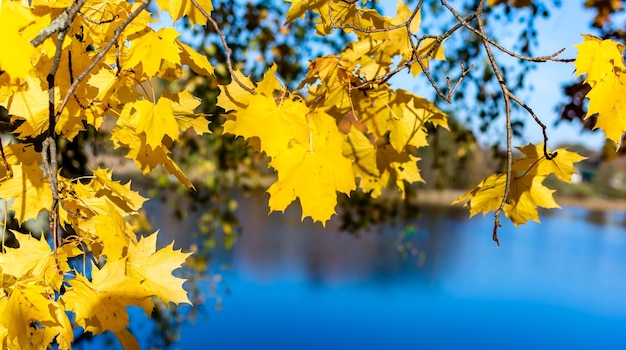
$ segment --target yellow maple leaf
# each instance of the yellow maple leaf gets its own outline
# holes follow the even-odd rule
[[[585,81],[594,83],[602,80],[607,75],[612,75],[615,66],[622,70],[626,69],[623,62],[622,52],[626,49],[626,46],[613,40],[603,40],[595,36],[585,34],[581,36],[585,40],[581,43],[574,46],[578,49],[578,54],[574,64],[576,68],[577,76],[586,74]]]
[[[309,110],[305,104],[299,101],[285,100],[278,103],[272,98],[257,94],[249,98],[249,104],[252,108],[247,108],[239,111],[235,114],[236,118],[234,126],[228,130],[235,134],[246,138],[257,137],[261,140],[261,150],[271,157],[275,156],[287,148],[293,139],[301,140],[308,140],[308,127],[303,116],[307,114]]]
[[[0,18],[0,23],[2,23],[2,34],[0,37],[0,47],[6,48],[0,51],[0,70],[7,72],[13,79],[18,78],[24,78],[33,68],[31,63],[31,59],[36,56],[36,50],[28,40],[23,36],[22,29],[32,23],[36,22],[36,17],[31,14],[26,7],[16,2],[5,2],[3,1],[1,5]]]
[[[346,140],[343,144],[342,148],[344,156],[353,160],[353,171],[356,176],[363,179],[367,177],[375,178],[379,176],[380,174],[377,164],[377,152],[375,147],[371,140],[362,132],[353,127],[351,127]]]
[[[186,176],[182,170],[173,160],[169,155],[168,145],[161,145],[154,148],[148,146],[145,138],[145,134],[138,134],[134,126],[130,125],[125,119],[119,119],[116,125],[111,132],[111,138],[118,147],[127,147],[129,151],[126,157],[133,160],[139,169],[145,174],[152,170],[158,165],[162,165],[184,185],[190,189],[194,189],[193,185]]]
[[[513,170],[519,172],[529,172],[541,176],[545,176],[553,174],[561,180],[569,183],[573,174],[577,172],[573,164],[579,162],[587,158],[574,152],[570,152],[564,148],[560,148],[552,152],[547,151],[553,155],[553,159],[546,159],[543,149],[543,142],[535,146],[532,143],[522,147],[516,147],[526,156],[516,161]]]
[[[576,172],[572,164],[585,159],[574,152],[570,152],[564,149],[557,149],[554,158],[550,160],[546,158],[543,152],[543,144],[535,146],[530,144],[519,148],[526,156],[515,161],[512,166],[512,173],[510,181],[510,194],[503,208],[506,216],[516,225],[523,224],[530,220],[539,221],[537,207],[550,208],[559,208],[552,195],[554,191],[545,186],[543,182],[548,175],[553,174],[560,179],[567,182],[571,181],[571,176]],[[470,207],[470,217],[481,212],[485,214],[490,211],[495,211],[500,207],[504,196],[506,174],[495,174],[486,178],[476,187],[455,200],[452,204],[467,201],[465,205]]]
[[[144,100],[137,101],[129,106],[134,110],[131,113],[131,121],[136,127],[137,132],[146,134],[146,144],[153,149],[160,146],[164,137],[167,136],[174,141],[178,140],[179,136],[179,129],[174,114],[172,106],[172,101],[164,97],[160,97],[156,103]]]
[[[598,118],[594,128],[601,128],[605,133],[606,137],[616,142],[619,146],[623,135],[626,131],[626,86],[626,67],[624,63],[622,53],[626,48],[626,46],[609,39],[605,40],[589,35],[583,35],[584,42],[577,45],[578,55],[574,63],[576,67],[577,75],[586,74],[585,81],[592,87],[587,96],[589,103],[588,109],[585,119],[597,114]]]
[[[139,194],[139,193],[130,189],[131,183],[130,181],[125,184],[121,184],[121,182],[112,180],[112,171],[105,169],[97,169],[92,171],[94,177],[90,185],[96,192],[94,196],[99,197],[105,196],[111,200],[115,205],[130,214],[135,213],[139,210],[147,199]]]
[[[73,339],[73,333],[71,325],[62,305],[52,299],[53,293],[49,288],[33,283],[18,282],[11,287],[10,294],[0,305],[0,328],[6,328],[6,341],[8,348],[23,349],[35,349],[48,348],[58,335],[58,342],[60,347],[67,349],[69,344]]]
[[[182,91],[174,94],[168,92],[163,94],[171,103],[173,114],[180,130],[185,131],[190,128],[198,135],[211,132],[208,127],[209,123],[203,114],[197,114],[193,111],[201,104],[201,100],[186,91]]]
[[[130,48],[126,54],[126,61],[121,63],[125,69],[132,69],[136,71],[142,71],[144,76],[148,78],[156,76],[161,66],[161,61],[167,61],[177,65],[181,64],[180,54],[182,50],[175,39],[180,35],[174,28],[163,27],[157,33],[152,30],[148,31],[142,36],[133,40]]]
[[[187,293],[182,286],[185,280],[174,276],[172,272],[180,267],[191,253],[183,253],[179,250],[173,250],[173,243],[163,248],[156,250],[158,231],[151,235],[143,238],[137,244],[131,244],[128,248],[128,275],[133,278],[139,281],[146,294],[156,296],[161,299],[164,303],[172,302],[176,304],[184,303],[191,304],[187,296]]]
[[[181,50],[181,63],[189,66],[197,74],[206,76],[214,74],[214,69],[208,60],[206,56],[200,54],[196,51],[190,47],[182,43],[177,41],[177,43]]]
[[[61,299],[67,310],[73,312],[76,317],[76,323],[86,331],[97,335],[107,330],[116,334],[124,331],[129,323],[126,307],[133,305],[143,306],[144,310],[151,310],[153,305],[151,300],[151,296],[146,294],[139,283],[126,275],[126,259],[109,261],[100,269],[93,264],[91,268],[91,281],[78,273],[74,279],[67,282],[69,286]]]
[[[94,216],[111,216],[111,220],[129,215],[136,214],[146,199],[134,191],[130,190],[130,182],[124,185],[117,181],[111,180],[112,172],[105,169],[97,169],[93,171],[93,178],[89,183],[85,184],[78,182],[74,182],[60,177],[59,182],[60,184],[59,197],[62,203],[60,210],[61,220],[66,223],[74,224],[81,227],[76,229],[88,231],[88,225],[83,222],[77,223],[76,219],[88,220]],[[91,229],[91,235],[96,237],[95,230]]]
[[[298,18],[303,17],[306,12],[314,8],[318,8],[328,1],[326,0],[287,0],[285,1],[291,3],[290,7],[287,12],[286,24],[291,22]]]
[[[156,2],[160,8],[168,12],[171,16],[174,22],[186,15],[188,18],[192,26],[195,24],[203,24],[207,21],[204,16],[194,5],[191,0],[157,0]],[[197,2],[202,9],[209,14],[213,9],[212,0],[197,0]]]
[[[0,197],[8,201],[13,200],[10,205],[9,208],[15,211],[15,217],[19,224],[31,219],[35,219],[41,211],[48,209],[51,205],[52,201],[52,193],[48,181],[44,176],[39,164],[41,158],[39,154],[35,152],[33,146],[15,145],[5,146],[5,152],[11,155],[7,160],[11,165],[12,177],[0,182]]]
[[[375,109],[372,113],[379,128],[383,126],[382,136],[388,131],[390,132],[389,138],[391,145],[399,152],[403,151],[405,147],[411,145],[418,148],[428,145],[426,123],[429,122],[437,126],[441,126],[448,129],[446,115],[442,112],[431,102],[423,98],[417,96],[405,90],[400,89],[396,91],[383,90],[374,96]]]
[[[32,137],[36,137],[48,128],[49,117],[48,102],[48,91],[41,88],[40,80],[28,75],[25,79],[26,84],[21,89],[17,91],[10,97],[5,106],[14,119],[23,119],[24,121],[16,130],[20,138]]]
[[[277,99],[274,95],[275,91],[280,90],[281,85],[275,75],[277,66],[273,65],[266,73],[255,89],[258,94],[252,95],[243,89],[235,87],[231,90],[224,88],[218,102],[224,108],[233,108],[232,118],[226,121],[224,125],[225,132],[241,136],[248,139],[256,137],[260,138],[260,150],[265,152],[268,156],[273,157],[288,148],[292,141],[304,143],[308,142],[309,136],[309,127],[304,117],[310,110],[302,100],[293,100],[284,96]],[[246,96],[238,100],[238,96]],[[237,84],[231,83],[229,87]]]
[[[0,269],[2,274],[14,276],[17,279],[28,279],[34,277],[42,278],[47,281],[47,284],[56,290],[60,290],[61,284],[63,281],[63,276],[58,273],[59,270],[64,271],[69,271],[68,259],[81,254],[74,244],[67,244],[57,249],[58,266],[53,253],[49,244],[42,235],[39,239],[35,238],[29,234],[24,234],[12,231],[16,239],[19,243],[19,248],[12,248],[6,247],[4,254],[0,254]]]
[[[343,156],[341,152],[343,138],[337,129],[334,119],[323,112],[310,113],[307,117],[311,126],[311,139],[306,143],[295,142],[288,148],[273,158],[270,164],[278,173],[278,181],[269,188],[270,199],[269,203],[271,211],[284,211],[289,204],[299,197],[302,208],[302,218],[309,216],[315,221],[319,221],[324,225],[335,212],[337,191],[348,194],[355,189],[354,178],[351,161]]]
[[[107,215],[96,215],[90,218],[86,222],[82,222],[76,230],[80,231],[82,237],[92,237],[97,240],[89,244],[96,259],[102,255],[106,256],[107,261],[118,260],[126,256],[128,247],[132,242],[136,242],[135,235],[130,226],[112,207],[111,212]],[[94,244],[101,244],[101,247],[93,247]]]
[[[554,200],[552,195],[554,191],[543,185],[543,181],[545,180],[545,176],[535,176],[527,174],[522,176],[514,178],[511,183],[509,201],[505,204],[504,209],[505,215],[517,226],[525,223],[529,220],[540,222],[538,215],[538,207],[549,208],[561,208]]]
[[[216,103],[227,112],[231,111],[235,111],[246,107],[249,103],[248,98],[252,95],[240,86],[234,79],[229,85],[222,85],[219,87],[221,92]],[[252,87],[253,85],[249,78],[245,76],[239,71],[234,71],[234,74],[245,86]]]

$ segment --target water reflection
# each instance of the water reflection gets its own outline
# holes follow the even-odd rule
[[[237,195],[239,204],[235,214],[241,222],[239,239],[233,249],[208,249],[188,232],[199,232],[197,223],[205,213],[191,211],[183,223],[167,219],[172,209],[152,203],[164,244],[176,239],[176,247],[197,246],[193,290],[198,293],[195,300],[207,302],[195,319],[180,328],[178,348],[212,347],[217,348],[399,348],[621,348],[626,342],[626,277],[626,234],[624,213],[609,212],[601,213],[572,208],[541,213],[542,224],[531,223],[517,228],[505,222],[500,231],[502,247],[497,248],[491,240],[492,216],[478,216],[469,221],[464,208],[420,208],[408,222],[374,226],[369,230],[339,231],[343,223],[335,217],[324,229],[307,219],[301,223],[299,210],[294,205],[284,214],[267,214],[267,197]]]
[[[622,300],[626,292],[626,281],[622,276],[626,266],[626,234],[622,226],[611,223],[622,222],[623,215],[611,213],[602,216],[604,225],[589,221],[587,212],[581,209],[566,208],[558,214],[542,216],[542,224],[530,223],[517,229],[506,223],[501,230],[502,247],[496,248],[490,238],[493,217],[477,217],[468,222],[465,211],[432,209],[422,209],[419,220],[410,221],[410,225],[382,226],[370,231],[351,234],[339,232],[340,223],[331,220],[326,231],[306,220],[300,224],[298,209],[291,209],[285,214],[265,215],[266,198],[245,198],[237,213],[242,219],[243,234],[231,255],[232,269],[224,275],[234,293],[224,300],[224,310],[201,328],[213,336],[216,345],[234,348],[253,346],[285,348],[356,347],[372,348],[394,346],[544,348],[552,346],[618,348],[626,343],[626,303]],[[180,344],[191,346],[199,329],[185,328]],[[410,243],[419,253],[403,259],[398,252],[398,247]],[[228,325],[235,326],[245,338],[229,337]],[[326,337],[326,341],[311,338],[310,329]]]

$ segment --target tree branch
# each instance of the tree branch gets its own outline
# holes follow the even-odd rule
[[[82,6],[86,3],[86,0],[75,0],[70,7],[66,8],[63,13],[53,20],[50,25],[41,30],[37,36],[30,41],[33,46],[37,47],[56,32],[66,31],[69,27],[73,21],[76,15],[80,10]]]
[[[234,81],[242,88],[252,94],[256,94],[256,91],[254,89],[247,86],[241,81],[239,79],[235,74],[231,59],[232,51],[227,43],[225,36],[219,27],[218,23],[198,4],[196,0],[191,0],[194,6],[205,16],[219,36],[221,40],[224,49],[226,53],[226,58],[227,68],[232,79]]]
[[[499,50],[513,57],[523,60],[533,62],[545,62],[549,61],[564,62],[571,62],[571,59],[562,59],[556,57],[566,49],[563,48],[552,54],[547,56],[540,56],[536,57],[520,55],[502,46],[488,36],[485,31],[480,29],[480,24],[478,29],[472,26],[445,0],[441,0],[442,5],[446,7],[463,26],[477,35],[485,42],[490,44]],[[483,0],[475,11],[475,14],[482,14],[482,10],[484,6],[484,1]]]
[[[475,12],[476,16],[479,35],[482,39],[482,43],[495,76],[502,91],[505,104],[506,128],[506,158],[505,187],[502,201],[497,209],[494,213],[494,225],[492,238],[499,247],[500,243],[497,233],[499,227],[501,226],[499,222],[500,215],[503,210],[505,205],[509,202],[510,188],[510,182],[512,170],[512,137],[511,114],[510,92],[508,88],[491,49],[490,43],[486,38],[482,17],[482,10],[484,6],[485,0],[481,0]]]

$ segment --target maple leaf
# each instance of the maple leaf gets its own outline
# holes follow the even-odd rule
[[[145,138],[145,134],[138,134],[135,128],[126,121],[127,120],[119,119],[111,134],[111,138],[118,147],[127,147],[129,151],[126,157],[133,160],[139,169],[145,174],[152,170],[158,165],[162,165],[184,185],[191,189],[195,188],[180,168],[169,155],[170,153],[166,145],[161,145],[153,149],[147,145]]]
[[[209,127],[209,123],[206,119],[204,114],[197,114],[193,111],[202,103],[199,99],[186,91],[182,91],[174,94],[164,92],[163,97],[167,98],[171,103],[173,114],[180,130],[183,131],[191,129],[198,135],[206,133],[210,133]]]
[[[21,138],[32,137],[36,137],[48,128],[49,117],[48,104],[48,91],[41,88],[39,80],[34,77],[29,76],[25,78],[26,85],[12,95],[7,102],[5,106],[14,119],[23,119],[24,121],[15,131]]]
[[[418,148],[428,145],[426,123],[430,122],[436,126],[441,126],[447,129],[447,120],[445,114],[435,107],[433,103],[401,89],[394,92],[382,90],[379,94],[375,95],[374,102],[378,105],[372,113],[379,128],[384,128],[379,133],[383,136],[388,130],[390,133],[389,139],[392,146],[401,153],[407,145],[411,145]]]
[[[353,160],[353,171],[356,176],[363,179],[368,177],[375,178],[379,176],[380,172],[377,165],[377,152],[375,147],[365,134],[352,126],[343,145],[342,152],[345,157]],[[367,189],[365,192],[369,192]]]
[[[61,284],[63,281],[63,276],[58,273],[59,270],[64,271],[69,271],[68,259],[81,254],[74,244],[66,244],[57,249],[57,261],[48,243],[42,235],[39,239],[35,238],[29,234],[24,234],[11,231],[19,244],[19,248],[13,248],[5,247],[6,251],[0,255],[0,269],[2,274],[6,275],[10,275],[18,279],[28,279],[34,277],[43,277],[47,282],[47,284],[56,290],[60,290]]]
[[[24,78],[33,68],[30,60],[36,55],[36,50],[32,45],[22,34],[22,29],[37,20],[27,9],[27,8],[16,2],[2,2],[2,8],[0,12],[0,22],[3,26],[2,33],[0,37],[0,47],[12,49],[8,50],[0,50],[0,70],[7,72],[13,78]]]
[[[275,91],[282,88],[275,75],[276,67],[274,64],[265,74],[263,80],[259,82],[255,90],[257,94],[253,95],[236,88],[232,92],[234,96],[229,94],[230,90],[223,90],[220,96],[225,95],[218,103],[224,102],[223,108],[234,107],[233,119],[227,120],[224,125],[224,131],[249,139],[255,137],[260,138],[260,150],[265,152],[268,156],[273,157],[287,149],[292,141],[307,143],[309,139],[309,127],[304,116],[309,112],[309,108],[301,100],[293,100],[283,97],[277,101],[274,95]],[[242,94],[250,95],[239,101],[233,99]]]
[[[94,256],[99,257],[103,255],[107,257],[107,261],[112,261],[121,259],[126,256],[128,247],[131,243],[136,241],[135,235],[130,226],[115,210],[115,208],[110,208],[111,212],[107,215],[96,215],[90,218],[86,222],[82,222],[76,230],[80,231],[81,235],[85,237],[94,237],[93,243],[89,243]],[[95,244],[100,244],[102,247],[94,247]]]
[[[601,128],[605,133],[606,137],[616,142],[619,146],[623,135],[626,131],[626,83],[626,68],[624,64],[622,53],[626,48],[626,46],[611,40],[603,40],[590,35],[583,35],[584,42],[575,46],[579,52],[574,63],[576,67],[577,75],[586,74],[585,81],[591,86],[591,90],[586,96],[589,100],[588,110],[585,119],[597,114],[598,118],[594,128]]]
[[[278,104],[273,98],[257,94],[249,98],[249,104],[254,108],[247,108],[236,113],[236,120],[233,127],[228,129],[229,132],[242,136],[246,138],[257,137],[261,140],[261,150],[271,157],[275,156],[287,148],[293,139],[301,140],[308,140],[308,127],[303,116],[307,114],[309,110],[304,103],[297,101],[285,100]]]
[[[173,243],[163,248],[156,250],[158,231],[151,235],[143,238],[137,244],[131,244],[128,248],[128,275],[140,282],[145,294],[157,296],[165,303],[172,302],[176,304],[185,303],[192,305],[187,296],[187,292],[181,287],[186,280],[173,276],[172,272],[180,267],[191,253],[183,253],[179,250],[173,250]]]
[[[200,54],[196,51],[190,47],[182,43],[177,41],[177,43],[181,50],[181,63],[189,66],[197,74],[206,76],[214,74],[214,69],[208,60],[206,56]]]
[[[554,191],[545,186],[543,182],[548,175],[553,174],[558,178],[567,182],[571,181],[571,177],[575,172],[573,164],[586,158],[561,148],[555,151],[552,159],[546,159],[543,150],[543,143],[536,146],[532,144],[519,148],[526,156],[517,160],[512,164],[512,175],[510,181],[510,191],[508,199],[504,206],[505,215],[516,225],[523,224],[530,220],[539,221],[537,207],[550,208],[559,208],[552,195]],[[467,201],[465,205],[470,207],[470,217],[480,212],[484,214],[498,209],[503,201],[506,178],[505,174],[494,174],[485,179],[476,187],[455,200],[452,204]]]
[[[131,183],[130,181],[125,184],[121,184],[121,182],[112,180],[112,171],[105,169],[97,169],[92,171],[94,177],[91,183],[89,184],[95,192],[95,197],[105,197],[125,212],[130,214],[135,213],[139,210],[147,199],[139,194],[139,193],[130,189]]]
[[[125,56],[127,58],[123,65],[126,69],[133,69],[137,71],[142,71],[145,77],[152,77],[157,75],[161,66],[161,61],[167,61],[179,66],[181,62],[180,56],[181,50],[175,39],[180,35],[174,28],[163,27],[158,32],[150,31],[146,32],[143,36],[132,41],[132,46]],[[141,64],[142,70],[138,68]]]
[[[526,223],[529,219],[540,223],[537,207],[550,208],[561,208],[554,200],[552,195],[554,191],[543,185],[543,181],[545,180],[545,176],[536,176],[529,173],[520,177],[516,177],[511,181],[509,202],[505,204],[504,209],[505,215],[512,221],[515,226]]]
[[[575,152],[568,151],[564,148],[560,148],[554,151],[549,153],[553,154],[553,158],[548,160],[544,154],[544,144],[543,142],[535,146],[532,143],[522,147],[516,147],[526,156],[516,161],[513,170],[522,172],[531,172],[536,175],[545,176],[553,174],[561,180],[569,183],[573,174],[577,173],[574,164],[588,158],[579,155]]]
[[[161,145],[163,139],[166,135],[174,141],[178,140],[179,136],[179,132],[178,125],[174,116],[172,105],[172,101],[164,97],[160,97],[156,103],[144,100],[138,101],[125,107],[132,107],[133,111],[130,120],[136,127],[137,131],[146,135],[146,144],[153,149]]]
[[[150,296],[146,294],[139,283],[126,275],[126,259],[108,261],[100,270],[93,264],[91,270],[92,281],[77,273],[75,278],[67,282],[69,286],[66,293],[62,295],[61,299],[67,310],[73,312],[76,317],[76,323],[87,331],[97,335],[108,330],[115,334],[124,333],[129,322],[126,306],[138,305],[150,310],[153,306]]]
[[[517,226],[525,223],[529,220],[539,221],[537,208],[540,206],[546,208],[561,208],[553,199],[552,194],[555,191],[545,187],[542,183],[546,176],[537,176],[528,173],[522,176],[514,177],[511,181],[509,199],[503,208],[506,216]],[[488,212],[497,210],[500,206],[504,195],[506,175],[502,174],[494,174],[485,179],[475,188],[464,195],[456,199],[452,204],[460,203],[468,200],[465,205],[470,207],[470,217],[482,212],[484,216]]]
[[[207,21],[204,16],[194,5],[191,0],[158,0],[156,1],[160,8],[168,12],[171,16],[174,22],[186,15],[188,18],[192,26],[195,24],[203,24]],[[197,0],[197,2],[202,9],[209,14],[213,9],[212,0]]]
[[[0,324],[7,330],[6,335],[7,345],[11,348],[47,348],[55,337],[59,336],[59,345],[63,348],[70,348],[67,346],[73,339],[72,327],[62,306],[50,298],[53,294],[50,289],[36,284],[19,282],[11,287],[10,295],[0,303]]]
[[[278,173],[278,181],[268,188],[270,199],[269,203],[271,211],[284,211],[289,204],[298,197],[302,207],[302,218],[309,216],[315,221],[320,221],[323,225],[335,213],[336,191],[348,194],[355,189],[354,178],[351,161],[343,156],[341,152],[343,138],[337,129],[334,119],[326,114],[319,112],[312,113],[307,116],[311,129],[311,139],[305,144],[295,142],[288,148],[273,158],[270,164]]]
[[[243,88],[233,79],[229,85],[222,85],[219,87],[221,92],[217,100],[217,104],[227,112],[232,111],[236,111],[241,108],[245,108],[249,103],[248,98],[252,95]],[[234,71],[234,76],[246,86],[252,87],[253,85],[249,78],[245,76],[239,71]]]
[[[39,165],[41,161],[41,156],[35,152],[34,147],[30,146],[10,144],[4,147],[7,156],[7,160],[11,166],[12,175],[0,182],[0,198],[7,200],[13,200],[10,205],[9,208],[15,211],[15,217],[19,224],[27,220],[36,218],[40,212],[47,209],[52,202],[52,194],[48,183]]]
[[[62,221],[66,223],[77,224],[73,226],[80,226],[83,232],[87,231],[87,225],[82,222],[78,223],[74,222],[77,218],[81,219],[88,220],[97,215],[110,216],[110,221],[118,217],[136,214],[146,199],[134,191],[130,190],[130,182],[124,185],[111,179],[112,172],[105,169],[97,169],[93,171],[93,178],[89,183],[85,184],[79,182],[75,183],[61,177],[59,180],[60,186],[59,197],[62,202],[60,213]],[[92,229],[90,235],[95,237],[96,235]]]
[[[291,3],[291,5],[287,12],[287,18],[285,24],[287,24],[295,20],[295,19],[303,17],[306,12],[315,8],[321,7],[328,0],[287,0],[285,1]]]
[[[482,212],[484,216],[488,212],[497,210],[501,204],[504,196],[506,177],[504,174],[493,174],[483,180],[473,189],[453,201],[451,204],[457,204],[467,201],[464,206],[469,206],[470,218],[477,214]]]

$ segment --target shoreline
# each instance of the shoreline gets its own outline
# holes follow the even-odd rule
[[[556,202],[561,206],[581,207],[589,210],[608,211],[621,211],[626,212],[626,200],[622,199],[609,199],[597,197],[581,197],[561,196],[555,195]],[[457,198],[465,194],[467,191],[459,190],[427,190],[421,189],[417,191],[417,203],[422,204],[442,206],[449,206]],[[464,205],[461,203],[451,206],[460,208]]]

